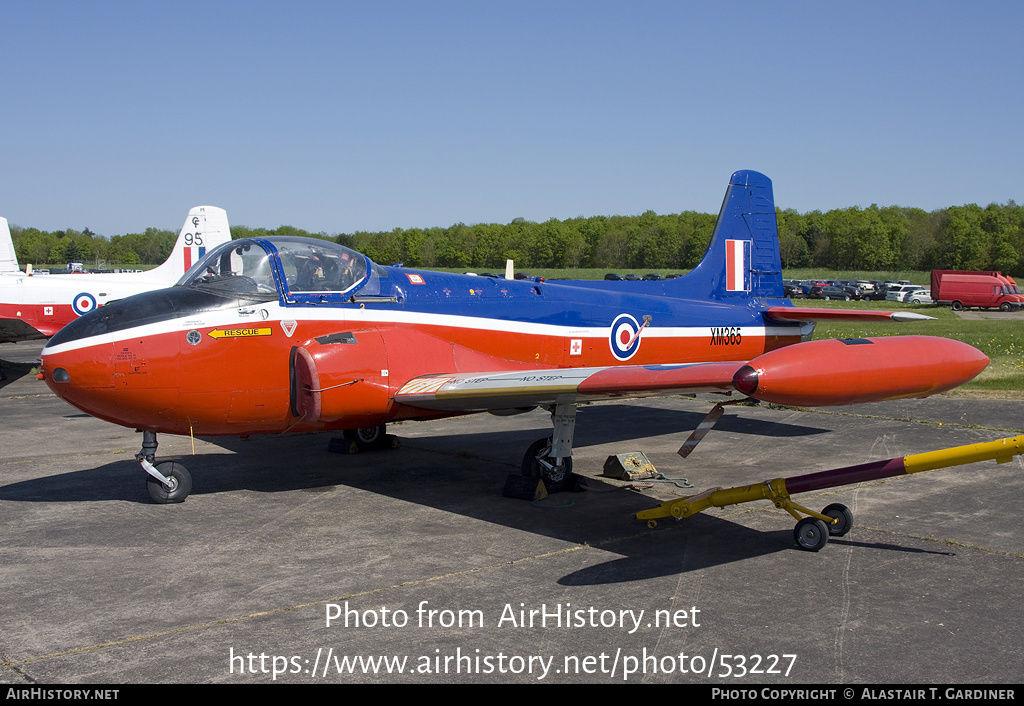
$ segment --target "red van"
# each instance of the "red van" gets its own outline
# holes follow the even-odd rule
[[[948,304],[955,310],[961,310],[966,307],[993,308],[997,307],[1004,311],[1016,310],[1024,307],[1024,299],[1013,279],[993,271],[932,270],[932,280],[931,295],[936,304]]]

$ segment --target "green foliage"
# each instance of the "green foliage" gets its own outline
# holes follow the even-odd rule
[[[330,238],[362,252],[381,264],[403,262],[410,267],[498,270],[511,258],[519,269],[558,268],[593,268],[609,271],[687,270],[697,265],[708,247],[717,215],[689,211],[662,215],[648,211],[636,216],[598,216],[548,220],[538,223],[517,218],[508,223],[454,224],[448,227],[395,229],[384,232],[360,232],[330,236],[286,225],[271,229],[232,225],[232,238],[278,235]],[[780,252],[785,269],[927,271],[933,269],[996,269],[1012,275],[1024,275],[1024,209],[1011,201],[1004,204],[954,206],[929,213],[920,209],[875,205],[801,214],[793,210],[777,210]],[[37,264],[102,259],[112,263],[155,265],[167,259],[178,233],[149,227],[143,234],[131,233],[104,238],[87,229],[49,231],[11,226],[19,262]]]

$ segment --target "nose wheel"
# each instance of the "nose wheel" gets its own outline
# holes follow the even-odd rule
[[[154,465],[155,454],[157,446],[156,433],[151,431],[143,431],[143,445],[141,451],[136,455],[136,459],[148,475],[147,480],[147,489],[151,498],[155,503],[162,504],[182,503],[191,492],[192,480],[188,471],[182,464],[172,461],[167,461]]]
[[[169,461],[155,465],[155,469],[167,479],[167,483],[162,482],[152,475],[147,478],[147,489],[153,501],[160,504],[182,503],[190,493],[192,484],[191,476],[184,466],[177,462]]]

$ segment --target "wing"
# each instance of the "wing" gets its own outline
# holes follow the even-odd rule
[[[0,319],[0,343],[13,342],[28,340],[45,339],[47,336],[20,319]]]
[[[956,387],[978,375],[990,363],[987,355],[969,345],[949,339],[923,336],[897,336],[876,338],[830,339],[800,343],[763,353],[751,361],[711,362],[673,365],[641,365],[420,376],[404,384],[395,396],[395,402],[427,409],[467,412],[504,409],[623,396],[637,397],[688,392],[736,392],[768,402],[802,406],[831,406],[933,395]]]
[[[575,400],[598,399],[624,396],[637,397],[689,392],[734,392],[733,377],[747,361],[733,361],[669,365],[620,366],[518,371],[509,371],[423,376],[410,380],[395,394],[395,401],[410,406],[443,411],[479,411],[508,409]]]
[[[682,364],[617,366],[425,375],[414,378],[401,387],[395,396],[395,401],[409,406],[434,410],[466,412],[511,409],[576,400],[598,399],[625,396],[633,397],[702,392],[731,393],[736,390],[733,377],[750,361],[731,361]],[[823,320],[851,321],[862,320],[915,321],[933,318],[910,312],[868,311],[790,307],[771,307],[763,313],[772,320],[809,322]],[[785,355],[791,358],[806,349],[806,343],[793,346]],[[835,394],[823,392],[820,404],[831,404]],[[841,352],[831,351],[832,360],[846,360]],[[800,359],[797,363],[797,369],[817,361]],[[819,385],[814,376],[808,375],[809,385]],[[888,393],[883,389],[877,393],[884,399]],[[893,345],[886,341],[880,348]]]

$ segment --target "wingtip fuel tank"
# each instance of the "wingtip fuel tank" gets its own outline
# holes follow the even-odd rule
[[[895,336],[878,338],[834,339],[807,342],[771,351],[755,358],[736,372],[732,381],[737,390],[750,397],[773,403],[800,406],[831,406],[927,396],[952,389],[977,376],[990,362],[986,355],[970,345],[950,339],[925,336]]]

